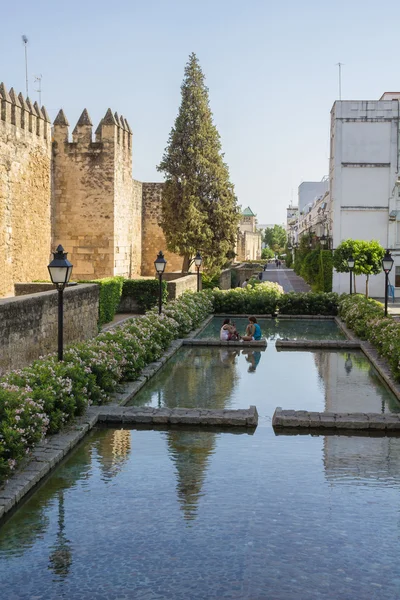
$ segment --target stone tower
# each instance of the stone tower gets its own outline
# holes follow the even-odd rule
[[[68,250],[70,259],[74,266],[74,279],[89,279],[117,275],[129,277],[140,273],[141,261],[141,231],[142,193],[141,184],[132,180],[132,132],[127,121],[109,109],[95,131],[95,142],[92,138],[92,122],[85,108],[72,133],[72,142],[69,141],[69,124],[63,111],[59,112],[54,122],[53,133],[53,187],[52,210],[52,241],[54,247],[60,243]]]

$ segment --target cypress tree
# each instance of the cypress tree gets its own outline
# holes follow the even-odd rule
[[[202,253],[205,269],[209,272],[217,271],[226,262],[227,254],[235,248],[239,213],[233,186],[229,178],[229,171],[221,151],[220,136],[214,124],[209,104],[208,89],[205,85],[204,76],[196,56],[193,52],[186,66],[181,91],[181,104],[158,170],[164,173],[165,183],[163,194],[161,224],[166,238],[168,250],[184,256],[183,270],[187,270],[197,250]]]

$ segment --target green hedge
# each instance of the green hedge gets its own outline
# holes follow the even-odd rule
[[[333,256],[332,251],[328,250],[321,250],[319,256],[319,270],[314,291],[331,292],[332,290],[333,266]]]
[[[159,296],[159,281],[156,279],[126,279],[123,281],[122,298],[131,297],[136,301],[141,312],[145,312],[158,304]],[[166,281],[162,281],[162,298],[163,304],[167,302],[168,296],[167,285]]]
[[[291,292],[280,297],[278,301],[279,314],[298,315],[337,315],[339,306],[339,296],[335,293],[325,293],[321,292],[317,293],[312,292],[304,293],[299,293]]]
[[[220,273],[217,273],[211,276],[210,276],[205,273],[201,273],[202,281],[202,287],[203,289],[207,289],[220,288],[219,283]]]
[[[100,326],[113,320],[119,305],[121,296],[124,279],[122,276],[116,276],[107,278],[85,281],[79,281],[79,283],[93,283],[98,284],[100,288],[99,293],[99,316],[98,325]]]
[[[237,288],[229,290],[212,290],[212,299],[215,313],[234,314],[275,314],[277,310],[278,300],[283,293],[283,288],[276,283],[268,282],[263,282],[256,285],[249,285],[244,288]]]

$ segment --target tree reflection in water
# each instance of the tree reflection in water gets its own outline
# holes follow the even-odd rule
[[[68,540],[65,534],[65,518],[64,497],[64,493],[61,489],[58,493],[58,527],[56,543],[52,546],[52,550],[49,557],[49,569],[53,571],[60,579],[65,579],[69,572],[72,562],[72,549],[70,540]]]
[[[192,348],[189,357],[185,353],[184,362],[176,363],[174,371],[164,383],[162,391],[163,405],[170,408],[179,407],[187,407],[224,409],[228,406],[234,388],[238,381],[237,362],[236,360],[240,353],[239,349],[224,347],[219,350],[203,348]],[[186,520],[190,521],[196,518],[199,501],[202,495],[202,489],[210,459],[215,450],[217,434],[208,431],[170,430],[166,434],[169,451],[177,472],[177,495]]]

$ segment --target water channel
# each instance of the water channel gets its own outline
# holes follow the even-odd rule
[[[296,600],[341,599],[392,600],[400,596],[400,577],[398,573],[400,465],[400,437],[275,435],[270,424],[275,406],[340,410],[343,405],[377,411],[398,411],[397,402],[367,360],[359,352],[277,352],[271,341],[259,358],[245,349],[185,348],[180,350],[136,397],[136,404],[231,407],[257,405],[261,422],[254,432],[177,429],[161,430],[95,429],[35,493],[0,528],[0,597],[11,600],[68,598],[102,600],[125,599],[206,599],[210,598]]]

